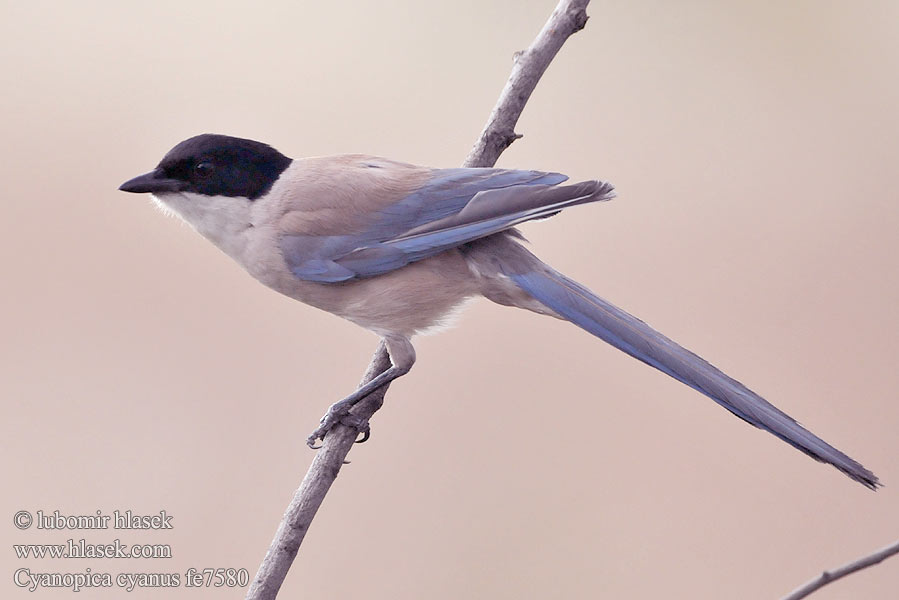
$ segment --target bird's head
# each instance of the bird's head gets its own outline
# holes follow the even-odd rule
[[[265,195],[292,161],[269,145],[252,140],[216,134],[202,134],[183,141],[171,149],[153,170],[126,181],[118,189],[133,193],[150,193],[164,210],[176,213],[207,237],[214,238],[221,234],[221,229],[232,229],[244,226],[252,203]]]

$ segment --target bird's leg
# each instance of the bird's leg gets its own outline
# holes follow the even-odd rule
[[[409,339],[405,337],[385,337],[386,347],[392,363],[391,367],[357,389],[347,397],[331,405],[320,421],[320,425],[307,439],[307,445],[315,449],[317,440],[324,440],[325,435],[336,425],[340,423],[353,427],[364,435],[360,442],[367,440],[369,436],[369,425],[367,419],[352,416],[350,410],[363,399],[376,390],[409,372],[415,361],[415,351]]]

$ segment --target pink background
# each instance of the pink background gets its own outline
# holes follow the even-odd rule
[[[500,166],[559,170],[579,178],[605,177],[618,185],[619,199],[524,227],[539,256],[731,373],[880,475],[887,487],[875,494],[728,414],[709,400],[567,324],[479,301],[446,333],[417,340],[419,364],[391,390],[367,445],[355,449],[308,535],[283,590],[283,598],[778,598],[816,574],[899,538],[899,373],[899,234],[896,168],[899,151],[899,9],[895,2],[806,2],[595,2],[587,29],[568,42],[541,82],[518,127],[526,135],[502,156]],[[471,2],[269,3],[5,3],[0,20],[4,290],[0,298],[0,375],[4,540],[0,587],[8,597],[27,597],[12,584],[12,571],[184,572],[189,567],[246,567],[253,576],[294,488],[314,455],[302,442],[327,406],[355,386],[377,342],[369,332],[263,289],[197,234],[116,186],[153,166],[174,143],[200,132],[220,132],[263,140],[292,156],[366,152],[433,166],[458,166],[470,148],[509,72],[513,52],[527,45],[550,13],[552,1]],[[173,514],[175,530],[155,533],[18,531],[10,519],[20,509],[82,514],[116,510]],[[94,542],[169,543],[175,557],[167,560],[16,560],[10,544],[61,543],[72,536]],[[899,558],[832,586],[815,599],[892,597],[899,585]],[[131,598],[242,598],[244,590],[132,591]],[[81,597],[121,597],[114,589],[81,591]]]

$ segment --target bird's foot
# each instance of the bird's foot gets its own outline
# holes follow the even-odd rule
[[[307,439],[306,443],[310,448],[315,449],[322,448],[316,442],[320,440],[324,441],[325,436],[338,424],[342,424],[352,428],[363,435],[355,443],[362,443],[368,440],[370,436],[370,426],[368,420],[362,417],[350,413],[353,403],[343,400],[332,405],[320,421],[320,426],[311,433]]]

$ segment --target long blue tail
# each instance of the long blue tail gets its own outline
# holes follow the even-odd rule
[[[533,260],[523,261],[520,252],[511,269],[503,269],[519,288],[559,315],[641,361],[654,367],[704,394],[740,418],[775,435],[818,461],[829,463],[856,481],[872,489],[880,485],[877,476],[857,462],[804,428],[792,418],[740,383],[695,354],[685,349],[636,318],[597,296],[583,286],[552,269],[528,253]],[[529,263],[527,269],[520,268],[524,262]]]

